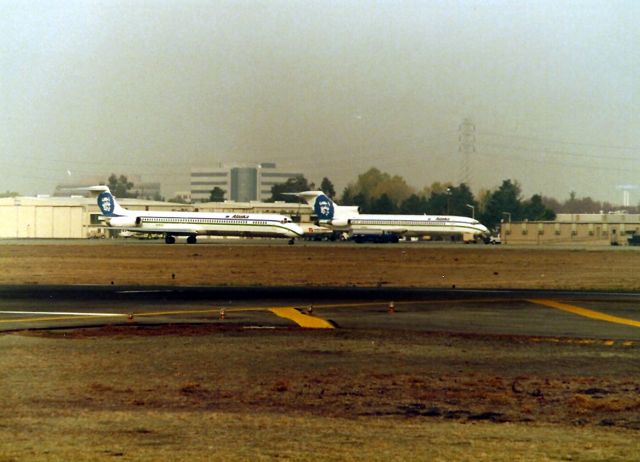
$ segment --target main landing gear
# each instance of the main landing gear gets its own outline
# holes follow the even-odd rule
[[[176,240],[175,236],[167,234],[166,236],[165,234],[165,243],[169,244],[173,244],[177,241]],[[189,235],[187,238],[187,243],[190,244],[196,244],[197,240],[195,235]]]
[[[291,238],[288,242],[289,245],[294,245],[295,243],[295,238]]]
[[[168,244],[173,244],[177,241],[176,240],[175,236],[171,235],[165,235],[165,242]],[[197,240],[195,235],[189,235],[187,238],[187,243],[190,244],[196,244]]]

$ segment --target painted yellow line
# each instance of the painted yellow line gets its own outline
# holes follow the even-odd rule
[[[180,310],[168,311],[146,312],[137,312],[101,314],[99,317],[92,313],[85,313],[63,314],[43,317],[17,317],[10,319],[0,319],[0,324],[59,321],[92,319],[103,318],[119,318],[131,316],[135,318],[141,317],[174,316],[196,314],[212,314],[219,315],[221,309],[196,310]],[[227,312],[243,312],[270,311],[270,307],[259,307],[251,308],[248,307],[244,308],[222,308]],[[21,314],[18,312],[12,312],[9,314]],[[4,313],[0,310],[0,315]],[[35,313],[31,311],[29,314]]]
[[[91,315],[79,315],[67,316],[63,315],[59,316],[42,317],[24,318],[20,318],[6,319],[0,320],[0,324],[22,323],[33,322],[43,322],[65,320],[72,320],[95,319],[100,319],[108,317],[126,317],[126,314],[115,314],[108,316],[102,316],[98,317]]]
[[[281,308],[271,308],[270,311],[280,317],[292,320],[302,327],[308,328],[312,328],[333,329],[334,327],[331,323],[321,318],[300,313],[297,309],[289,307],[283,307]]]
[[[200,314],[206,314],[219,315],[222,309],[227,313],[254,312],[265,312],[272,311],[273,307],[263,306],[247,307],[225,307],[212,309],[196,310],[175,310],[148,312],[141,312],[129,311],[126,313],[116,313],[105,315],[101,315],[101,317],[127,317],[131,315],[135,318],[144,317],[169,316],[174,316]],[[20,318],[8,319],[0,319],[0,324],[36,322],[62,321],[75,319],[77,320],[90,319],[96,315],[89,312],[85,315],[81,313],[77,313],[73,315],[65,315],[61,313],[61,315],[46,317]],[[358,302],[331,304],[313,304],[313,309],[359,308],[385,306],[390,302],[384,301],[373,301],[371,302]],[[394,302],[396,306],[407,304],[432,304],[451,303],[451,300],[414,300],[410,301],[398,301]],[[457,303],[486,302],[493,302],[507,300],[505,299],[468,299],[455,301]]]
[[[609,315],[601,312],[592,310],[547,299],[528,299],[529,302],[553,308],[588,318],[612,323],[636,327],[640,327],[640,321]]]

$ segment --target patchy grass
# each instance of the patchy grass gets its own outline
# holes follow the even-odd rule
[[[591,250],[478,246],[397,245],[393,246],[309,245],[302,243],[292,246],[276,241],[269,245],[234,244],[224,241],[198,245],[196,254],[192,246],[176,245],[78,241],[64,244],[5,244],[0,246],[0,284],[92,284],[135,285],[298,286],[434,287],[449,288],[517,288],[610,290],[639,290],[640,282],[633,271],[621,272],[612,278],[610,267],[631,268],[640,266],[640,252],[606,248]]]
[[[3,441],[0,451],[0,460],[62,461],[75,460],[126,460],[147,461],[170,460],[208,461],[303,460],[326,461],[403,461],[409,460],[510,462],[514,460],[640,461],[640,443],[635,432],[595,427],[585,428],[547,424],[516,424],[468,423],[397,418],[358,418],[354,419],[309,415],[258,414],[205,411],[142,410],[130,412],[116,411],[90,411],[79,409],[73,412],[67,411],[4,420],[0,430]]]
[[[352,331],[312,332],[294,329],[263,332],[176,325],[150,328],[147,336],[141,326],[0,335],[0,394],[0,460],[165,460],[416,460],[640,460],[637,434],[640,427],[638,394],[640,349],[630,348],[613,349],[599,344],[550,344],[503,336],[398,335],[377,331]]]

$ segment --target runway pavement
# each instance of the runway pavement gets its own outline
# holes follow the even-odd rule
[[[510,335],[536,337],[552,341],[600,341],[632,347],[640,344],[640,294],[579,292],[490,290],[453,290],[358,288],[245,288],[189,287],[53,286],[0,286],[0,330],[5,332],[32,329],[53,329],[120,324],[150,325],[168,323],[214,323],[241,328],[294,328],[391,329],[400,333],[421,332],[441,332],[486,335]]]

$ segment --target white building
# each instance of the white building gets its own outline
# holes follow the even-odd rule
[[[104,237],[110,235],[109,230],[105,229],[99,219],[101,214],[95,199],[80,197],[50,197],[20,197],[0,198],[0,238],[77,238]],[[126,208],[133,210],[185,210],[182,204],[170,203],[136,199],[122,199],[118,201]]]
[[[50,197],[18,197],[0,198],[0,238],[39,238],[46,239],[57,238],[62,239],[75,238],[108,237],[117,234],[117,231],[107,229],[99,219],[101,213],[94,198],[74,197]],[[132,210],[223,212],[262,213],[277,213],[291,216],[294,220],[302,225],[307,232],[313,232],[316,228],[310,223],[312,210],[306,204],[246,202],[223,202],[201,203],[194,205],[135,199],[119,199],[118,202],[125,208]]]
[[[210,200],[211,191],[217,187],[225,191],[225,199],[233,201],[246,202],[258,200],[265,201],[271,198],[271,186],[285,182],[289,179],[302,175],[298,173],[292,173],[279,170],[274,163],[246,164],[232,164],[218,163],[209,167],[191,168],[191,197],[193,202],[201,202]]]
[[[89,199],[70,197],[65,198],[53,197],[12,197],[0,199],[0,237],[5,238],[81,238],[90,236],[89,231],[92,216],[87,212]]]

